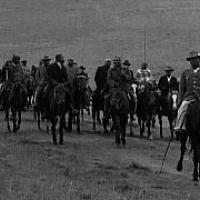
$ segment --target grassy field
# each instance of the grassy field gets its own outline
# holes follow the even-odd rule
[[[127,137],[127,149],[117,149],[114,143],[114,135],[106,136],[101,132],[101,128],[96,132],[92,132],[92,125],[88,117],[83,125],[81,125],[82,133],[81,135],[74,132],[70,134],[65,134],[65,142],[63,146],[53,146],[51,136],[44,131],[39,132],[33,119],[33,114],[27,113],[23,115],[23,122],[21,131],[16,134],[6,132],[6,125],[2,117],[0,148],[0,199],[5,200],[17,200],[21,199],[28,200],[50,200],[77,200],[144,200],[189,200],[187,199],[195,200],[199,199],[199,184],[192,183],[192,162],[190,153],[186,153],[183,173],[176,172],[176,167],[179,151],[179,146],[176,141],[172,142],[163,170],[163,174],[159,174],[162,159],[169,139],[169,131],[166,127],[164,131],[165,138],[161,141],[158,136],[158,126],[153,131],[154,140],[151,141],[146,138],[143,139],[139,138],[138,128],[135,124],[134,133],[134,137]]]
[[[93,86],[93,76],[97,66],[102,64],[105,58],[117,56],[122,56],[122,59],[130,59],[134,70],[139,67],[144,60],[144,44],[145,36],[144,31],[146,26],[147,56],[147,60],[152,66],[153,71],[156,77],[163,73],[162,70],[166,65],[171,65],[176,69],[175,74],[179,76],[182,69],[189,67],[185,59],[191,50],[199,50],[200,42],[199,36],[200,34],[200,11],[200,2],[197,0],[107,0],[45,0],[38,1],[26,0],[11,0],[7,1],[3,0],[0,3],[0,62],[2,63],[14,53],[21,55],[21,57],[29,60],[31,64],[37,65],[39,59],[45,55],[50,55],[53,59],[56,53],[62,53],[66,58],[73,57],[79,64],[83,64],[87,67],[91,77],[91,83]]]
[[[146,37],[146,60],[151,64],[153,72],[156,78],[162,74],[164,66],[169,65],[175,68],[175,73],[178,77],[184,68],[189,67],[186,58],[190,50],[200,50],[200,0],[194,0],[8,0],[0,0],[0,66],[15,53],[20,55],[24,59],[28,59],[30,65],[37,65],[39,60],[45,55],[49,55],[53,59],[56,53],[62,53],[66,58],[73,57],[78,63],[86,66],[91,78],[91,84],[94,88],[93,77],[97,67],[103,63],[105,58],[120,56],[124,59],[129,59],[132,63],[132,69],[136,70],[144,60],[144,42]],[[23,117],[22,130],[16,134],[6,132],[5,123],[1,113],[0,146],[0,200],[81,200],[130,200],[134,199],[145,200],[199,200],[199,185],[192,182],[192,159],[188,152],[184,161],[185,168],[182,174],[175,171],[179,153],[179,144],[174,141],[171,145],[164,168],[164,172],[159,174],[161,162],[170,135],[166,122],[164,131],[165,139],[160,140],[158,136],[158,126],[153,130],[154,140],[140,139],[137,125],[135,129],[135,137],[128,139],[128,145],[126,149],[116,149],[114,142],[114,136],[103,136],[101,130],[93,133],[90,117],[82,126],[82,135],[74,133],[65,135],[65,143],[61,148],[51,145],[51,136],[44,132],[38,131],[30,113],[25,113]]]

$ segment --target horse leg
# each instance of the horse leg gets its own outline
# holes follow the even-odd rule
[[[99,125],[101,125],[100,112],[98,109],[97,114],[97,121]]]
[[[107,134],[109,133],[108,128],[107,130],[108,120],[107,119],[103,119],[103,123],[104,133]]]
[[[177,170],[180,171],[182,171],[183,165],[182,164],[185,152],[187,148],[186,149],[187,136],[185,136],[180,139],[181,147],[180,146],[181,153],[177,166]]]
[[[16,119],[16,111],[14,110],[12,110],[12,114],[13,128],[13,132],[17,132]]]
[[[84,122],[84,112],[82,108],[80,113],[81,113],[82,122]]]
[[[69,111],[68,122],[68,132],[72,132],[72,115],[71,111]]]
[[[118,148],[120,148],[121,138],[120,139],[121,135],[120,121],[117,119],[114,120],[113,118],[113,123],[115,127],[116,131],[115,132],[115,141],[117,145]]]
[[[93,107],[92,109],[92,113],[93,127],[94,132],[96,129],[96,120],[95,122],[96,118],[96,113]]]
[[[52,136],[53,140],[53,144],[57,144],[56,131],[56,121],[57,120],[53,119],[51,121],[52,127],[51,125]]]
[[[143,129],[144,125],[143,122],[140,116],[138,116],[138,122],[140,130],[140,137],[143,137],[144,127]]]
[[[21,126],[21,111],[18,111],[18,123],[17,130],[19,130]]]
[[[41,114],[41,113],[39,109],[37,111],[37,121],[38,129],[41,130],[40,122],[41,118],[40,120]]]
[[[151,131],[151,119],[152,118],[148,117],[147,122],[148,133],[148,137],[151,141],[152,138]]]
[[[77,116],[77,131],[80,135],[80,112]]]
[[[153,114],[152,121],[152,128],[155,128],[156,118],[155,114],[154,116]]]
[[[121,134],[121,139],[123,147],[125,147],[126,143],[126,126],[128,119],[125,115],[123,118],[122,116],[121,125],[122,129],[121,132],[122,136]]]
[[[65,118],[64,115],[61,115],[60,118],[60,122],[59,133],[60,135],[59,144],[61,144],[62,146],[63,142],[63,130],[65,122]]]
[[[170,125],[171,139],[174,139],[173,128],[173,119],[170,117],[168,117],[169,125]]]
[[[129,122],[130,131],[130,135],[132,138],[133,134],[133,120],[131,118]]]
[[[162,127],[162,116],[161,113],[158,117],[160,129],[160,138],[163,138]]]
[[[196,146],[193,150],[193,162],[194,166],[193,175],[193,181],[199,181],[198,166],[199,162],[198,161],[198,150]]]
[[[7,128],[9,132],[11,131],[10,124],[9,113],[9,109],[7,109],[6,108],[5,113],[7,124]]]

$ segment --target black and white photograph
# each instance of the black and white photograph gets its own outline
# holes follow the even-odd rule
[[[200,0],[0,0],[0,200],[200,200],[200,33]]]

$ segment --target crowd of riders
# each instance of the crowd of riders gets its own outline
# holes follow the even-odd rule
[[[141,68],[137,69],[136,74],[133,73],[130,61],[126,60],[122,61],[120,57],[116,57],[113,59],[106,59],[104,65],[97,67],[94,79],[96,86],[95,90],[99,97],[104,99],[104,104],[105,110],[104,117],[105,119],[109,118],[109,101],[113,90],[118,89],[124,91],[123,95],[128,95],[130,102],[135,101],[135,92],[132,86],[133,84],[144,88],[146,83],[151,83],[152,87],[157,90],[162,102],[162,96],[167,96],[169,91],[179,91],[178,115],[175,130],[178,135],[182,134],[185,129],[186,114],[188,106],[195,98],[200,86],[200,73],[199,69],[200,63],[200,57],[198,52],[192,50],[187,58],[191,65],[191,68],[183,71],[179,83],[176,77],[171,74],[175,70],[170,66],[166,66],[164,70],[165,74],[159,78],[158,83],[154,78],[151,70],[151,66],[147,63],[142,63]],[[86,89],[82,96],[84,103],[84,108],[88,110],[89,109],[90,101],[91,89],[89,85],[89,77],[85,67],[76,63],[74,59],[70,58],[66,64],[65,59],[62,54],[57,54],[54,61],[48,56],[44,56],[40,61],[38,66],[29,66],[28,60],[21,60],[20,56],[14,54],[11,59],[5,62],[0,72],[1,85],[0,94],[0,109],[2,110],[5,99],[4,96],[5,91],[10,90],[10,96],[13,96],[12,89],[14,84],[19,84],[22,90],[24,105],[22,110],[26,111],[27,99],[27,81],[31,82],[34,88],[34,92],[35,104],[40,101],[47,101],[51,90],[58,84],[63,84],[71,88],[70,106],[73,114],[76,115],[77,111],[74,107],[74,96],[73,94],[74,84],[77,79],[82,79],[83,87]]]

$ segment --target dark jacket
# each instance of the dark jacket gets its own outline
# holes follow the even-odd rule
[[[47,70],[48,78],[48,83],[52,85],[55,85],[59,83],[63,83],[68,81],[68,77],[66,69],[62,64],[61,69],[60,66],[59,67],[58,63],[54,62],[56,63],[51,64]]]
[[[165,75],[161,77],[159,81],[158,86],[159,90],[161,90],[161,92],[170,92],[168,91],[173,90],[177,91],[179,90],[179,86],[178,81],[176,77],[172,76],[171,77],[170,81],[168,81],[168,77]]]
[[[199,92],[200,86],[200,70],[199,70],[195,73],[193,69],[187,69],[182,73],[180,83],[180,89],[179,93],[180,97],[180,102],[184,101],[182,100],[187,100],[189,101],[194,99],[197,92]]]
[[[106,84],[107,82],[107,80],[109,68],[105,66],[102,66],[98,67],[98,68],[96,72],[95,77],[94,79],[96,84],[97,90],[102,90]]]

